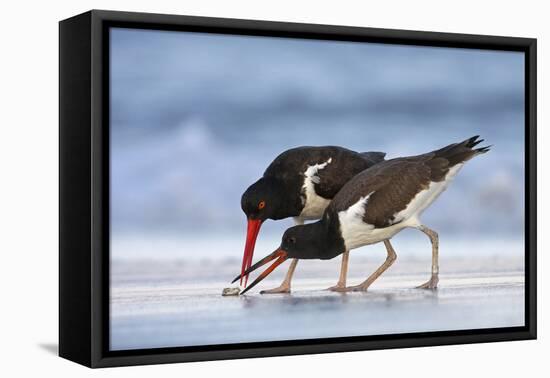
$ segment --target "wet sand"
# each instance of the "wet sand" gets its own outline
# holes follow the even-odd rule
[[[524,324],[524,277],[521,259],[487,257],[476,261],[460,258],[448,259],[440,276],[439,290],[433,291],[413,289],[429,277],[429,261],[411,259],[393,267],[365,293],[337,293],[321,290],[334,284],[337,278],[338,261],[303,263],[294,281],[292,294],[260,295],[259,290],[277,286],[287,267],[282,268],[244,296],[221,297],[222,288],[229,286],[237,261],[208,262],[152,261],[114,261],[111,285],[111,346],[112,350],[315,338],[503,327],[520,326]],[[363,258],[352,262],[349,284],[360,283],[367,274],[375,269],[377,262]],[[226,281],[216,280],[210,272],[216,272],[217,277],[228,277]]]

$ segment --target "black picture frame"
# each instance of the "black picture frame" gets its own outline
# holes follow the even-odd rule
[[[90,367],[99,367],[242,358],[319,353],[532,339],[536,337],[536,39],[524,38],[428,32],[260,21],[92,10],[83,14],[61,21],[59,25],[59,85],[60,167],[59,282],[59,356]],[[525,327],[518,327],[322,339],[117,351],[109,351],[109,89],[109,70],[108,29],[113,26],[162,30],[173,30],[260,36],[272,36],[414,45],[520,51],[525,53],[525,190],[525,243]]]

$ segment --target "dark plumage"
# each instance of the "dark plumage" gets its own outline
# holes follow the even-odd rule
[[[353,205],[363,196],[371,194],[365,208],[364,221],[379,228],[387,227],[404,220],[394,218],[394,215],[405,209],[412,199],[421,191],[427,189],[430,184],[444,180],[450,169],[458,164],[464,163],[477,155],[488,151],[490,147],[472,149],[484,140],[477,140],[478,135],[460,143],[452,144],[441,149],[422,155],[392,159],[379,164],[357,175],[344,186],[338,196],[334,198],[327,211],[336,213]]]
[[[489,151],[489,147],[473,148],[482,141],[476,136],[464,141],[421,155],[394,159],[382,162],[358,174],[346,183],[327,207],[322,219],[314,223],[292,227],[285,232],[278,253],[278,258],[313,259],[330,259],[357,247],[384,241],[388,252],[388,259],[384,265],[364,283],[358,286],[363,291],[395,260],[395,253],[388,240],[405,227],[415,227],[429,236],[433,246],[433,258],[432,277],[423,287],[436,288],[438,279],[437,248],[438,242],[437,233],[421,224],[419,218],[422,212],[445,190],[447,185],[464,163],[475,156]],[[246,290],[260,281],[256,280]],[[345,290],[341,284],[337,289]],[[244,273],[252,271],[253,267]]]
[[[303,189],[305,174],[309,167],[323,164],[330,160],[329,164],[315,173],[318,178],[313,184],[316,194],[325,199],[332,199],[349,179],[353,177],[358,173],[384,160],[385,153],[379,152],[360,153],[336,146],[310,147],[304,146],[287,150],[275,158],[265,171],[262,178],[248,188],[242,196],[241,203],[243,210],[247,216],[256,219],[280,219],[299,216],[307,202],[307,196]],[[266,200],[266,205],[262,211],[258,210],[257,206],[260,200]],[[322,214],[305,214],[304,218],[320,218]]]
[[[384,160],[385,153],[379,152],[370,152],[360,153],[336,146],[328,146],[316,147],[305,146],[290,149],[277,156],[264,172],[263,176],[248,188],[244,193],[241,199],[241,206],[248,220],[247,242],[243,259],[242,273],[250,266],[255,242],[261,223],[267,219],[275,220],[294,217],[297,224],[301,224],[305,220],[319,219],[331,200],[347,181],[360,172]],[[290,275],[285,282],[289,281],[295,266],[295,262],[289,271]]]

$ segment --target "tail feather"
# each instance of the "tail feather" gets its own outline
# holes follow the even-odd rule
[[[463,145],[467,147],[471,148],[477,145],[483,141],[485,140],[481,139],[477,139],[481,136],[477,135],[466,140],[461,143],[459,143],[459,145]]]
[[[447,175],[450,168],[458,164],[464,163],[475,156],[488,152],[492,146],[486,146],[475,149],[473,148],[483,141],[483,139],[478,140],[479,136],[475,136],[462,142],[449,145],[439,150],[434,151],[425,155],[426,159],[425,164],[430,167],[430,179],[433,181],[438,182],[444,179]]]
[[[476,149],[475,150],[478,154],[482,154],[487,152],[491,150],[492,145],[488,145],[490,146],[487,146]]]
[[[463,142],[452,144],[434,152],[435,157],[443,158],[449,161],[449,166],[453,166],[457,164],[463,163],[477,155],[488,152],[492,146],[488,146],[482,147],[476,149],[472,148],[484,141],[483,139],[478,139],[480,135],[476,135],[463,141]]]

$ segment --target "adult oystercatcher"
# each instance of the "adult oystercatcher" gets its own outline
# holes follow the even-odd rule
[[[482,141],[476,136],[466,140],[423,155],[393,159],[378,164],[352,178],[333,199],[320,220],[314,223],[291,227],[285,232],[280,247],[272,253],[245,270],[244,274],[248,274],[269,261],[276,261],[241,293],[242,295],[261,281],[279,265],[288,258],[301,259],[331,259],[341,254],[346,255],[350,250],[363,246],[383,241],[387,251],[387,257],[384,263],[362,283],[356,286],[346,287],[347,261],[343,259],[341,272],[337,291],[365,291],[396,260],[396,254],[390,242],[392,237],[406,227],[416,228],[428,236],[432,245],[432,262],[431,279],[417,288],[436,289],[438,282],[438,234],[421,223],[419,218],[422,213],[446,188],[465,162],[478,155],[489,151],[490,146],[473,149]]]
[[[314,220],[320,218],[331,200],[347,181],[360,172],[384,160],[385,153],[379,152],[370,152],[360,153],[336,146],[313,147],[304,146],[291,149],[280,154],[268,167],[261,178],[249,187],[242,196],[241,206],[248,219],[247,233],[240,278],[242,283],[243,279],[247,281],[248,275],[243,272],[251,266],[255,243],[262,223],[267,219],[277,220],[292,217],[297,225],[303,224],[305,220]],[[290,283],[298,261],[296,258],[291,264],[283,282],[280,286],[274,289],[264,291],[261,293],[285,293],[290,292]]]

